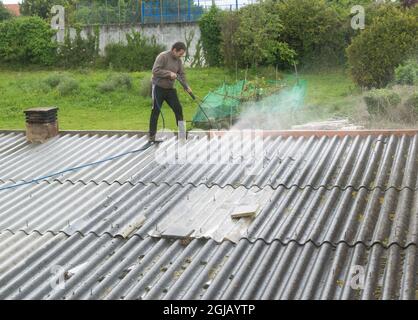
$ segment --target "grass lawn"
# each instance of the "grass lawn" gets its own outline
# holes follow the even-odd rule
[[[151,106],[151,99],[142,97],[139,93],[140,82],[143,78],[150,75],[150,72],[133,72],[129,73],[133,80],[133,89],[121,89],[103,94],[97,90],[97,86],[105,81],[112,71],[101,70],[47,71],[20,71],[0,70],[0,129],[24,129],[24,119],[23,110],[34,106],[59,106],[59,122],[61,130],[147,130]],[[359,93],[347,75],[341,69],[322,73],[300,74],[301,78],[307,79],[308,85],[308,90],[303,111],[305,118],[310,120],[321,119],[335,115],[349,116],[353,109],[352,105]],[[221,85],[224,80],[229,82],[235,80],[236,76],[235,72],[217,68],[187,69],[188,80],[196,95],[202,98],[211,90]],[[46,78],[54,72],[62,72],[75,79],[79,84],[79,91],[67,96],[60,96],[56,89],[48,89],[44,82]],[[197,108],[196,103],[177,85],[183,107],[186,120],[191,120]],[[167,128],[175,129],[175,122],[174,115],[165,104],[163,108]],[[274,70],[268,69],[258,70],[258,75],[272,79],[276,78]],[[245,70],[239,70],[238,79],[243,79],[245,75]],[[248,79],[255,77],[255,71],[248,72]],[[158,127],[162,127],[161,118]]]

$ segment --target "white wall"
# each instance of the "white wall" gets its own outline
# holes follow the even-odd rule
[[[100,27],[99,44],[100,54],[104,54],[104,49],[108,43],[126,43],[126,33],[130,33],[132,29],[139,31],[144,35],[148,37],[155,36],[158,43],[164,45],[170,50],[172,44],[178,41],[182,41],[186,43],[185,38],[185,34],[189,35],[191,31],[195,33],[189,49],[189,53],[192,57],[195,53],[195,49],[197,42],[200,38],[200,30],[197,23],[172,23],[170,24],[156,24],[138,25],[134,26],[130,25],[125,26],[121,25],[104,25]],[[63,42],[65,30],[60,29],[57,34],[57,38],[59,42]],[[81,37],[86,37],[86,35],[89,31],[93,33],[93,27],[85,27],[81,33]],[[75,29],[70,28],[70,36],[75,37]]]

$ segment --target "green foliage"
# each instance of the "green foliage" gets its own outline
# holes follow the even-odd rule
[[[405,105],[409,108],[414,111],[414,112],[418,117],[418,93],[415,93],[412,95],[406,100]]]
[[[202,67],[204,62],[203,60],[202,53],[202,44],[201,39],[199,39],[196,44],[195,51],[195,53],[192,60],[191,65],[192,68],[197,67]]]
[[[140,87],[139,92],[141,96],[145,98],[153,96],[152,95],[152,88],[151,77],[148,75],[142,79],[140,83]]]
[[[208,66],[219,66],[222,62],[222,58],[220,49],[221,37],[221,27],[220,20],[221,10],[217,7],[213,5],[208,12],[202,15],[199,21],[199,26],[201,34],[200,38],[202,42],[202,46],[206,62]]]
[[[213,51],[218,53],[220,41],[220,51],[224,64],[229,67],[235,67],[236,62],[241,66],[251,64],[268,64],[286,66],[297,58],[305,67],[309,65],[320,66],[332,66],[343,63],[345,59],[345,49],[354,33],[350,23],[350,10],[352,2],[358,5],[357,1],[296,0],[276,1],[267,0],[257,4],[246,6],[235,12],[222,11],[216,13],[216,17],[212,18],[210,26],[214,28],[220,26],[221,36],[221,42],[217,33],[210,29],[207,33],[213,37]],[[374,5],[374,0],[362,0],[360,3]]]
[[[2,1],[0,1],[0,22],[11,18],[12,16],[12,15],[8,9],[4,6]]]
[[[55,31],[51,29],[48,23],[38,17],[20,17],[4,21],[0,25],[0,62],[13,63],[25,65],[29,64],[50,65],[54,63],[55,59],[56,43],[52,40],[52,36],[55,35]]]
[[[368,112],[373,115],[383,114],[390,108],[394,108],[398,106],[401,101],[401,97],[395,92],[391,90],[387,89],[376,89],[367,92],[364,96],[364,100],[366,104]]]
[[[400,9],[394,6],[385,6],[380,8],[378,13],[370,25],[357,36],[353,39],[352,43],[347,49],[348,60],[352,77],[357,84],[363,87],[376,87],[380,88],[385,86],[394,78],[394,69],[411,54],[415,53],[418,49],[418,11]]]
[[[241,55],[241,49],[237,43],[237,39],[236,34],[238,30],[240,23],[240,17],[238,11],[225,11],[220,18],[221,22],[221,52],[223,57],[224,65],[228,67],[234,67],[242,60]],[[243,65],[243,62],[238,64]]]
[[[58,59],[58,65],[68,68],[71,67],[78,67],[93,66],[99,57],[99,31],[98,27],[95,28],[87,33],[86,39],[81,36],[81,26],[77,25],[75,29],[76,29],[76,34],[73,40],[70,34],[70,29],[67,28],[65,31],[64,43],[60,45],[58,51],[57,55]]]
[[[126,45],[120,43],[107,45],[105,49],[105,57],[103,61],[105,66],[115,68],[113,69],[119,70],[138,71],[150,69],[152,68],[156,56],[161,52],[165,50],[164,46],[157,44],[155,37],[150,38],[144,37],[138,32],[132,30],[131,34],[126,34],[127,43]]]
[[[116,83],[115,83],[111,81],[105,81],[97,86],[98,91],[102,93],[111,92],[111,91],[115,91],[117,86]]]
[[[399,66],[395,69],[395,79],[396,83],[403,85],[418,85],[418,62],[413,60],[410,60],[406,62],[406,63]]]
[[[118,86],[119,87],[124,87],[127,89],[131,89],[132,87],[132,79],[130,75],[125,73],[120,73],[122,74],[116,74],[111,76],[110,79],[115,82]]]
[[[412,7],[418,4],[418,0],[401,0],[402,5],[405,7]]]
[[[94,23],[105,24],[111,24],[120,23],[119,16],[119,11],[117,6],[107,5],[103,2],[104,3],[98,3],[93,6],[86,4],[81,3],[73,13],[69,17],[70,21],[78,23],[85,25],[89,25]],[[123,3],[121,9],[122,13],[126,10]],[[122,15],[123,17],[126,15]]]
[[[141,18],[141,9],[140,2],[136,0],[77,0],[77,8],[68,15],[68,18],[71,23],[79,23],[87,25],[96,24],[118,24],[139,23]],[[180,9],[180,19],[184,18],[188,12],[188,6],[190,3],[190,11],[194,14],[201,14],[202,8],[197,6],[195,2],[187,0],[165,0],[161,2],[163,14],[161,18],[160,14],[160,3],[154,1],[152,2],[144,0],[144,4],[151,6],[153,15],[142,16],[142,20],[148,23],[159,23],[162,17],[163,22],[175,22],[178,18],[178,9]]]
[[[79,88],[78,82],[74,79],[69,77],[64,77],[60,82],[57,87],[58,93],[62,96],[66,96],[75,93]]]
[[[98,90],[103,93],[105,92],[109,92],[114,91],[119,88],[123,88],[130,89],[132,88],[132,79],[130,75],[129,74],[125,74],[121,73],[123,74],[112,74],[102,83],[98,86]]]
[[[271,64],[275,65],[279,62],[292,62],[295,56],[295,52],[280,38],[284,28],[278,13],[278,5],[271,1],[253,5],[248,5],[240,9],[239,14],[239,26],[234,36],[236,45],[241,49],[241,64],[250,65],[262,65]]]
[[[76,2],[73,0],[22,0],[20,7],[20,11],[22,15],[29,16],[38,16],[44,19],[49,19],[51,16],[51,9],[53,5],[61,5],[65,7],[70,7]]]
[[[282,41],[286,42],[298,55],[298,61],[305,64],[330,64],[334,65],[343,61],[344,57],[344,50],[346,46],[346,41],[345,37],[347,30],[344,28],[343,19],[334,8],[328,5],[325,0],[287,0],[279,3],[277,13],[283,27],[280,32]],[[348,22],[348,14],[346,20]],[[346,10],[347,14],[350,11]]]
[[[49,86],[49,87],[53,88],[57,87],[63,78],[63,75],[58,73],[53,73],[47,77],[43,82]]]
[[[99,69],[91,70],[86,74],[82,74],[77,70],[71,70],[61,73],[66,76],[70,76],[78,81],[80,88],[75,95],[62,96],[57,99],[58,92],[45,84],[46,91],[39,87],[49,75],[58,71],[34,70],[8,70],[0,70],[0,89],[1,93],[0,112],[0,129],[24,129],[25,121],[22,112],[30,106],[47,105],[57,105],[60,110],[60,129],[65,130],[148,130],[151,107],[150,97],[143,98],[136,90],[116,90],[109,94],[101,94],[97,89],[97,85],[101,84],[113,72]],[[347,114],[355,112],[357,93],[352,91],[353,84],[341,69],[317,74],[304,74],[300,76],[308,81],[308,93],[306,99],[309,122],[316,118],[325,119],[335,116],[337,107],[341,114]],[[235,81],[235,70],[230,71],[220,68],[187,68],[187,74],[188,80],[197,96],[203,97],[210,91],[215,89],[225,81],[230,82]],[[191,119],[199,106],[177,85],[179,98],[184,108],[184,119]],[[150,70],[142,72],[130,72],[135,87],[145,79],[150,76]],[[163,111],[167,128],[173,129],[177,127],[173,111]],[[256,73],[269,79],[275,79],[275,68],[258,68]],[[244,79],[245,73],[250,81],[257,74],[251,70],[238,69],[238,79]],[[161,128],[161,120],[158,127]]]

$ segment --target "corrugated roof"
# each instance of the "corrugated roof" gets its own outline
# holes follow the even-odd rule
[[[116,160],[85,168],[14,189],[0,190],[0,298],[83,299],[101,298],[112,299],[202,298],[223,299],[415,299],[418,291],[417,258],[418,207],[417,148],[417,134],[344,135],[333,136],[268,136],[263,142],[262,170],[255,175],[249,175],[246,166],[250,158],[233,159],[216,163],[203,163],[208,145],[226,146],[229,151],[237,149],[230,136],[209,141],[204,137],[194,136],[180,147],[174,138],[140,153],[129,154]],[[23,133],[0,131],[0,188],[137,149],[144,145],[146,138],[141,135],[118,133],[64,133],[41,145],[33,145],[26,142]],[[246,201],[258,204],[260,209],[254,218],[231,220],[228,212],[235,205]],[[178,149],[194,159],[191,163],[161,163],[157,159]],[[363,289],[353,289],[350,283],[354,266],[364,267],[366,276]],[[54,285],[56,271],[66,284],[63,289]],[[173,228],[189,237],[178,240],[173,237]],[[213,154],[221,156],[224,150],[215,150]],[[251,151],[253,142],[242,147]]]
[[[417,170],[418,166],[418,134],[411,136],[407,135],[373,136],[318,137],[313,135],[309,137],[268,137],[263,143],[263,169],[255,175],[246,175],[245,160],[229,159],[224,157],[225,150],[235,150],[239,138],[227,137],[211,139],[209,144],[207,137],[193,137],[179,150],[186,150],[189,157],[186,163],[167,164],[156,161],[155,150],[151,149],[141,153],[132,154],[114,161],[68,173],[52,178],[58,181],[108,183],[129,183],[133,185],[138,183],[207,185],[259,187],[270,186],[274,188],[296,186],[303,188],[310,186],[314,188],[324,187],[345,189],[351,187],[356,189],[365,188],[370,189],[379,188],[386,190],[390,188],[418,190]],[[139,148],[145,144],[146,138],[127,134],[63,134],[42,145],[32,145],[26,142],[23,133],[0,134],[0,176],[3,182],[14,181],[25,181],[78,165],[91,162]],[[158,148],[158,155],[173,154],[178,145],[175,138],[171,138]],[[210,151],[212,159],[223,158],[221,163],[204,160]],[[255,149],[251,145],[247,145],[246,150]]]
[[[318,245],[327,242],[335,245],[342,242],[352,245],[359,243],[370,245],[377,243],[387,246],[395,244],[405,247],[418,241],[418,192],[406,188],[400,191],[392,188],[385,192],[377,188],[372,191],[363,188],[358,191],[351,188],[345,190],[307,187],[303,189],[297,187],[272,189],[219,187],[166,185],[132,185],[81,183],[44,182],[34,185],[27,185],[17,189],[5,190],[0,193],[0,230],[34,232],[64,232],[69,235],[79,232],[83,234],[93,232],[99,235],[107,233],[113,236],[127,237],[135,233],[145,239],[149,235],[163,235],[170,226],[184,226],[186,234],[193,233],[192,237],[210,237],[219,242],[228,239],[235,242],[244,237],[253,242],[259,239],[269,242],[280,240],[283,244],[294,240],[301,244],[311,241]],[[257,199],[261,209],[253,220],[232,220],[227,212],[221,210],[231,207],[231,203],[242,203],[248,198]]]
[[[85,235],[75,234],[70,237],[60,234],[53,236],[49,233],[45,235],[3,232],[0,236],[0,246],[18,242],[14,249],[1,254],[2,260],[19,262],[13,266],[2,266],[0,277],[0,299],[237,299],[415,299],[418,288],[417,268],[418,264],[416,244],[403,249],[396,245],[385,249],[379,244],[369,248],[360,243],[352,247],[342,243],[336,246],[326,243],[318,247],[311,243],[300,245],[294,242],[284,245],[277,241],[267,245],[262,239],[252,243],[242,239],[236,246],[228,241],[218,244],[212,240],[195,239],[188,242],[177,240],[148,238],[144,241],[136,235],[127,240],[104,235],[100,237],[93,234]],[[363,267],[364,282],[351,282],[359,267]],[[32,245],[33,240],[41,246]],[[31,245],[33,250],[25,250]]]

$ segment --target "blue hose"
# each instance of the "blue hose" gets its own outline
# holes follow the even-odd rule
[[[91,166],[97,165],[102,163],[118,159],[129,154],[133,154],[138,152],[147,150],[148,148],[152,146],[152,144],[148,143],[141,148],[131,151],[130,151],[114,156],[98,161],[81,165],[76,167],[70,168],[54,173],[34,179],[26,182],[16,183],[15,184],[0,188],[0,191],[11,189],[30,184],[39,182],[55,176],[57,176],[68,172],[72,172],[77,170]]]

